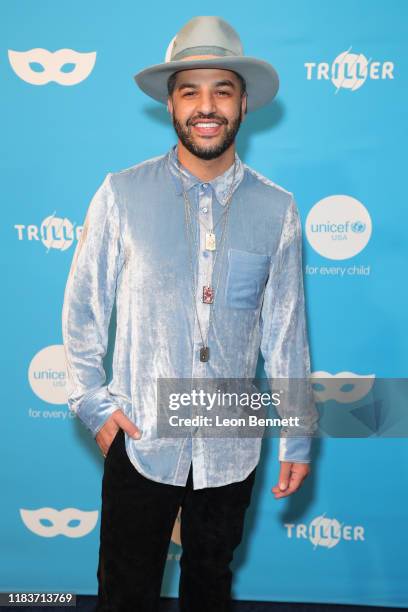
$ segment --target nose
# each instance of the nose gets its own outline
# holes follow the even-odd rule
[[[199,98],[198,102],[197,111],[198,111],[206,115],[215,112],[216,110],[215,98],[210,90],[203,90]]]

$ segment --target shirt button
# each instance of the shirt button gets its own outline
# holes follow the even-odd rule
[[[208,253],[206,250],[202,252],[203,257],[207,258],[208,257]]]
[[[204,213],[207,213],[208,212],[208,208],[204,206],[203,208],[202,206],[200,210]]]
[[[202,183],[201,186],[202,188],[206,189],[208,187],[208,183]]]

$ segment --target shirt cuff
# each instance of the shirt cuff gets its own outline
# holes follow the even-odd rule
[[[288,436],[286,437],[280,437],[279,452],[279,461],[299,463],[311,463],[311,452],[312,436],[299,436],[295,437]]]
[[[74,412],[78,417],[91,432],[94,438],[98,432],[112,413],[121,408],[113,399],[105,387],[99,390],[89,398],[85,399]]]

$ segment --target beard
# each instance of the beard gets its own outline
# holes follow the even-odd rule
[[[227,128],[224,132],[223,140],[218,144],[211,146],[204,147],[197,144],[192,137],[191,132],[191,120],[188,121],[186,125],[183,125],[176,119],[174,111],[172,115],[173,126],[181,142],[188,151],[194,155],[202,159],[209,160],[214,159],[222,155],[231,145],[234,142],[242,121],[242,110],[240,107],[239,115],[228,124],[226,120],[212,114],[195,118],[195,120],[204,119],[212,119],[222,121],[223,125],[227,124]]]

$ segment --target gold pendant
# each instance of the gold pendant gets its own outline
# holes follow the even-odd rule
[[[212,250],[210,251],[216,250],[216,236],[214,232],[212,231],[206,231],[205,240],[205,246],[206,250]]]

